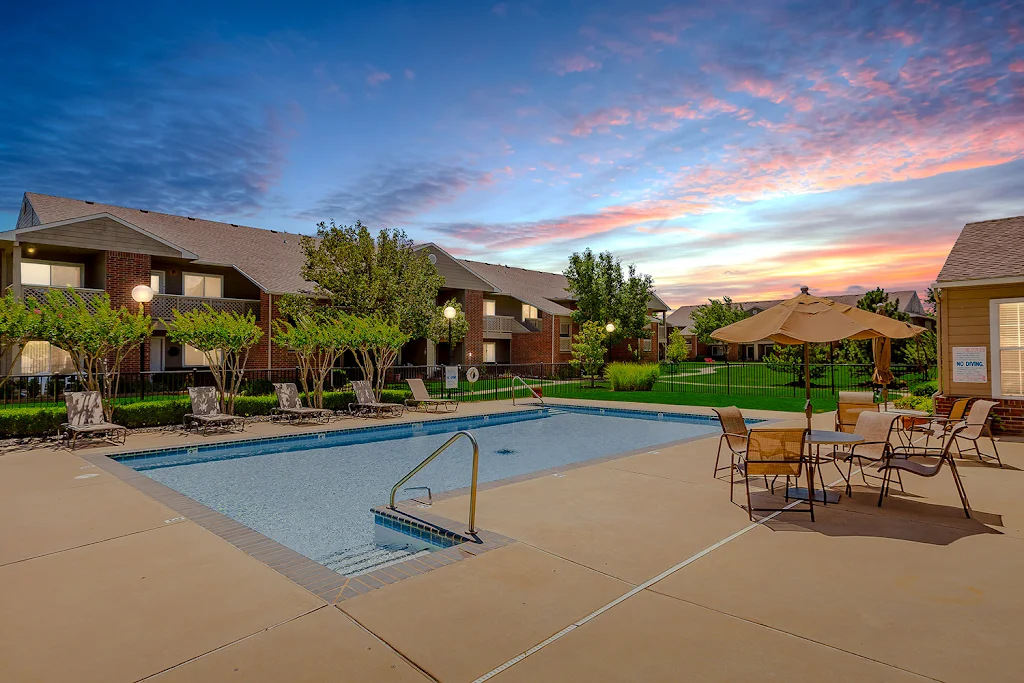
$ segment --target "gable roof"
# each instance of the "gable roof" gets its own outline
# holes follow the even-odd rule
[[[912,290],[888,292],[889,300],[899,300],[899,310],[912,316],[924,316],[926,313],[916,292]],[[700,305],[690,305],[677,308],[668,316],[667,321],[671,326],[687,331],[693,323],[691,314]],[[751,311],[755,309],[760,312],[782,303],[785,299],[741,302],[733,302],[733,304],[739,306],[745,311]],[[822,297],[836,302],[856,307],[858,301],[863,297],[866,292],[853,294],[827,295]]]
[[[198,256],[196,263],[234,267],[266,291],[273,293],[295,293],[312,290],[313,284],[303,280],[300,274],[305,260],[296,234],[129,208],[26,192],[25,199],[40,224],[49,224],[101,214],[107,214],[165,242]]]
[[[568,280],[563,274],[532,270],[477,261],[461,260],[464,265],[482,278],[495,286],[499,292],[507,294],[550,314],[562,316],[570,315],[572,310],[565,305],[575,300],[567,290]],[[649,309],[656,311],[666,311],[670,308],[654,293],[649,303]]]
[[[952,248],[937,278],[938,283],[996,279],[1024,279],[1024,216],[969,223],[965,225]]]

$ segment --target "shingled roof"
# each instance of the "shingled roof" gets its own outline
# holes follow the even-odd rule
[[[937,278],[939,284],[964,281],[1015,278],[1024,279],[1024,216],[969,223],[965,225],[948,256]]]
[[[297,234],[123,207],[26,192],[25,198],[30,210],[25,214],[36,214],[27,225],[19,223],[18,228],[51,223],[104,213],[114,216],[170,243],[199,256],[198,263],[214,265],[234,266],[267,292],[274,293],[295,293],[312,290],[313,284],[302,279],[300,272],[305,261]]]

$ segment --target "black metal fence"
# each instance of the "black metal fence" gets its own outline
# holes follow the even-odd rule
[[[397,366],[389,370],[385,378],[385,389],[408,390],[407,379],[421,378],[432,395],[476,401],[528,396],[530,392],[516,377],[546,396],[573,398],[599,397],[590,386],[607,389],[607,381],[600,378],[593,380],[569,364],[536,363],[475,366],[477,378],[472,382],[467,375],[469,367],[459,367],[457,384],[452,388],[445,383],[445,366]],[[667,392],[781,397],[801,397],[805,393],[802,369],[781,367],[759,362],[688,362],[676,364],[661,364],[660,375],[652,390],[656,392]],[[120,374],[118,385],[118,402],[128,402],[187,396],[188,386],[214,386],[214,377],[208,369]],[[0,393],[0,406],[48,406],[62,404],[65,391],[81,390],[81,384],[75,375],[13,376]],[[817,398],[834,397],[841,391],[872,389],[872,365],[819,364],[811,366],[812,396]],[[240,392],[247,395],[272,395],[274,382],[300,382],[300,372],[297,367],[259,370],[245,370]],[[891,369],[895,378],[888,388],[891,395],[906,394],[913,386],[936,378],[936,366],[894,365]],[[360,368],[336,368],[330,375],[327,390],[345,390],[352,379],[362,379]]]

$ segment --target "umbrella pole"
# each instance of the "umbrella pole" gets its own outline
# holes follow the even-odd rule
[[[805,413],[807,421],[807,430],[811,431],[811,419],[813,411],[813,407],[811,401],[810,365],[809,344],[803,343],[804,361],[805,386],[806,394]]]

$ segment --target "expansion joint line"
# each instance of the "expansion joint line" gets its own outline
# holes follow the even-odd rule
[[[581,626],[687,566],[700,559],[726,544],[740,537],[755,528],[772,520],[784,512],[806,501],[798,500],[788,504],[784,508],[754,522],[682,561],[643,583],[636,586],[619,597],[564,628],[543,641],[474,680],[473,683],[482,683],[489,680],[570,633]],[[827,486],[834,486],[844,479],[838,479]]]

